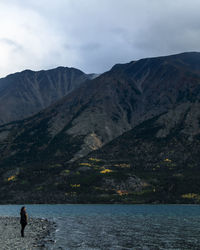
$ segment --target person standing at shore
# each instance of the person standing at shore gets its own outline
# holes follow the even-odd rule
[[[20,213],[21,219],[20,218],[21,230],[21,237],[24,237],[24,230],[28,222],[28,216],[26,212],[26,208],[23,206],[21,209]]]

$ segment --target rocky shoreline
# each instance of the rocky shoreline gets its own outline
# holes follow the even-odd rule
[[[0,232],[0,249],[25,250],[34,249],[34,250],[41,249],[48,249],[48,245],[52,245],[54,241],[51,236],[55,230],[55,223],[44,219],[33,218],[29,218],[28,224],[25,229],[25,237],[23,238],[22,239],[21,234],[20,229],[21,231],[20,219],[17,217],[0,217],[0,225],[1,223]]]

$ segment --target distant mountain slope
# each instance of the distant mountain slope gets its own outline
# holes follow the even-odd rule
[[[27,199],[41,200],[50,185],[51,189],[51,196],[46,196],[46,201],[80,202],[84,199],[93,202],[96,198],[100,202],[110,201],[145,202],[162,202],[161,196],[168,193],[172,186],[165,192],[156,192],[158,185],[167,188],[165,183],[169,183],[172,160],[179,170],[185,162],[192,161],[192,168],[197,169],[199,152],[198,139],[200,129],[199,122],[200,76],[200,53],[183,53],[183,54],[164,57],[144,59],[126,64],[114,66],[111,70],[91,81],[86,82],[62,99],[45,110],[27,119],[9,124],[0,127],[0,143],[1,175],[5,177],[1,181],[0,185],[2,193],[5,188],[15,188],[9,199],[3,196],[1,200],[14,200],[15,190]],[[174,197],[168,195],[165,201],[182,202],[182,188]],[[72,163],[81,157],[85,156],[90,152],[99,148],[103,149],[78,162]],[[150,174],[154,169],[157,162],[161,170],[157,177]],[[194,146],[196,154],[185,153]],[[39,194],[33,196],[33,190],[40,189]],[[143,171],[150,165],[148,175]],[[165,164],[170,170],[163,171]],[[93,194],[92,198],[85,194],[89,193]],[[137,196],[139,191],[145,196]],[[176,170],[173,174],[181,176]],[[113,159],[116,163],[111,166]],[[30,188],[26,193],[25,187]],[[178,180],[172,176],[172,180]],[[182,180],[190,181],[187,178]],[[13,176],[13,181],[9,179]],[[141,173],[139,169],[141,165]]]
[[[93,74],[89,75],[85,74],[81,71],[75,68],[71,68],[57,67],[59,68],[44,71],[44,70],[36,72],[30,70],[26,70],[22,72],[13,74],[6,77],[0,79],[0,124],[7,123],[15,120],[19,120],[25,118],[34,114],[49,106],[50,105],[75,89],[82,83],[86,80],[95,77]]]
[[[100,169],[106,168],[112,171],[107,178],[109,182],[107,186],[107,193],[111,192],[114,186],[113,183],[117,186],[116,179],[116,174],[120,175],[122,179],[127,180],[132,176],[137,176],[141,181],[139,190],[129,186],[124,186],[123,192],[127,195],[123,197],[125,201],[134,202],[139,202],[174,203],[200,203],[200,188],[199,184],[200,180],[199,168],[200,156],[200,102],[193,103],[187,102],[179,105],[175,108],[161,115],[148,120],[139,125],[106,145],[102,149],[93,152],[79,162],[91,163],[91,159],[98,159]],[[142,183],[146,183],[146,187],[142,186]],[[140,191],[143,187],[143,192]]]

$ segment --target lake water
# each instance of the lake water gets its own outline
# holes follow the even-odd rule
[[[27,211],[30,217],[41,217],[54,220],[57,224],[57,230],[52,236],[55,240],[54,244],[48,246],[48,249],[104,249],[108,250],[141,249],[145,250],[150,249],[154,250],[159,249],[200,249],[200,206],[196,205],[26,205]],[[15,205],[4,205],[0,207],[0,216],[19,216],[19,210],[21,206]]]

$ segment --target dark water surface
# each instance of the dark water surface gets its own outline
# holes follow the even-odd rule
[[[26,205],[28,213],[30,217],[41,217],[54,220],[57,224],[57,230],[52,236],[55,240],[54,244],[48,246],[48,249],[106,249],[110,250],[119,249],[168,249],[200,249],[200,205]],[[19,210],[21,206],[15,205],[4,205],[0,207],[0,216],[19,216]]]

